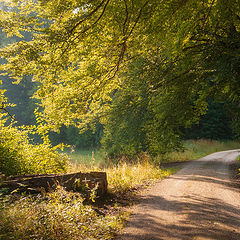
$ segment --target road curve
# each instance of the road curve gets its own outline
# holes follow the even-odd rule
[[[116,240],[157,240],[161,239],[168,240],[234,240],[240,240],[240,188],[237,188],[232,185],[229,176],[229,164],[240,154],[240,150],[227,151],[214,153],[203,158],[189,163],[182,169],[170,177],[164,180],[159,182],[142,195],[140,203],[132,208],[133,213],[126,228],[123,229],[122,233],[117,236]]]

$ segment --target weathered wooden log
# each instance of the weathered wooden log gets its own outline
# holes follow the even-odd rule
[[[95,172],[85,173],[77,172],[79,173],[60,174],[38,175],[27,175],[8,177],[0,186],[0,188],[6,188],[11,192],[15,190],[19,192],[41,192],[45,191],[48,192],[53,190],[59,185],[63,187],[68,191],[85,192],[92,190],[95,190],[98,196],[102,196],[106,194],[107,190],[107,177],[105,172]]]

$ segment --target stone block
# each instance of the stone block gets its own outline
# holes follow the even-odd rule
[[[104,196],[107,192],[107,176],[105,172],[92,172],[86,173],[79,172],[75,173],[62,174],[34,175],[25,175],[8,177],[1,183],[0,188],[7,188],[11,192],[15,190],[19,192],[41,192],[43,191],[48,192],[53,190],[59,185],[63,187],[68,191],[85,192],[89,190],[95,190],[98,196]]]

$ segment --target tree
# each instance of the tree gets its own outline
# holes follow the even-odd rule
[[[34,111],[35,105],[33,99],[31,99],[32,94],[33,94],[36,83],[32,83],[32,76],[27,76],[23,77],[23,78],[19,84],[15,84],[15,80],[10,78],[7,76],[2,76],[2,83],[1,88],[6,89],[5,95],[8,99],[8,103],[10,103],[16,107],[9,109],[9,113],[13,116],[18,125],[30,125],[34,123]],[[15,37],[7,38],[0,29],[0,46],[5,47],[9,44],[15,43],[22,40]],[[24,40],[29,41],[31,40],[31,34],[24,34]],[[3,70],[1,73],[4,74]]]
[[[199,122],[200,123],[195,124],[190,128],[186,129],[184,132],[184,138],[189,139],[205,139],[224,140],[228,140],[233,139],[234,136],[232,126],[232,115],[229,111],[229,105],[227,108],[227,104],[212,102],[214,101],[210,101],[208,105],[208,109],[206,115],[202,116]]]
[[[40,86],[35,95],[41,102],[44,117],[53,129],[57,129],[63,124],[67,126],[73,124],[81,128],[85,126],[90,122],[100,118],[104,120],[110,109],[114,110],[114,97],[125,91],[125,85],[131,91],[135,86],[126,84],[127,79],[126,74],[130,66],[142,58],[146,63],[144,67],[148,97],[148,110],[150,123],[146,125],[153,152],[160,147],[160,140],[169,148],[177,147],[181,127],[188,126],[206,112],[208,99],[226,97],[233,102],[239,103],[239,72],[240,5],[238,0],[204,0],[200,1],[190,0],[169,0],[165,1],[131,0],[115,1],[111,0],[81,1],[65,0],[53,1],[37,0],[39,1],[15,1],[10,11],[1,11],[2,15],[0,25],[4,32],[10,36],[15,35],[21,37],[24,32],[33,32],[33,38],[30,42],[22,41],[10,45],[0,51],[1,57],[8,61],[0,68],[17,79],[25,75],[34,75],[34,81],[40,82]],[[155,135],[155,131],[162,134]],[[172,139],[174,144],[168,142]]]
[[[32,125],[31,129],[24,128],[20,128],[15,126],[14,121],[10,121],[10,124],[8,124],[9,120],[9,114],[6,108],[12,105],[7,103],[7,99],[4,95],[5,90],[0,88],[0,104],[4,103],[4,107],[0,107],[0,173],[6,175],[29,174],[54,173],[58,173],[66,171],[68,167],[68,156],[59,153],[58,148],[61,146],[52,147],[48,140],[47,136],[41,135],[40,129],[35,129]],[[44,141],[40,144],[33,144],[30,135],[39,133]]]
[[[62,143],[67,144],[65,145],[70,145],[74,148],[79,149],[95,149],[100,147],[100,141],[102,133],[102,127],[100,124],[96,124],[95,130],[90,128],[82,133],[80,133],[78,128],[71,126],[67,128],[65,126],[61,127],[59,133],[53,132],[50,133],[50,138],[51,142],[55,145]]]

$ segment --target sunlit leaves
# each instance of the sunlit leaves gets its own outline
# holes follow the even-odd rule
[[[33,36],[30,42],[20,41],[0,50],[1,57],[5,58],[7,62],[0,68],[17,79],[25,75],[33,75],[33,80],[40,83],[35,97],[41,100],[40,108],[43,112],[43,118],[54,130],[63,125],[75,125],[81,128],[85,126],[96,119],[106,120],[111,108],[115,112],[116,92],[119,99],[118,103],[123,107],[124,103],[119,95],[123,93],[127,100],[127,91],[141,94],[135,89],[134,82],[128,83],[128,74],[135,74],[136,81],[144,83],[149,95],[146,98],[149,121],[154,123],[145,128],[149,131],[159,131],[169,139],[178,136],[179,126],[189,126],[192,122],[196,122],[206,110],[206,98],[226,95],[236,103],[239,98],[239,57],[240,5],[238,0],[224,1],[203,0],[199,1],[191,0],[187,1],[183,0],[151,1],[145,0],[124,0],[120,1],[108,0],[87,1],[63,0],[40,0],[38,1],[15,1],[9,11],[1,11],[0,26],[9,36],[16,35],[21,38],[25,32],[31,31]],[[126,105],[122,112],[128,113],[128,109],[137,109],[143,102],[130,93],[131,100]],[[145,73],[139,78],[139,73],[131,73],[130,65],[137,63],[141,58],[148,63],[138,68]],[[156,141],[162,141],[160,136]],[[151,127],[156,126],[156,130]]]

